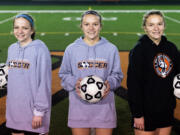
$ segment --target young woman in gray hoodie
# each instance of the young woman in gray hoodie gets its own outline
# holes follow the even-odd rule
[[[82,16],[81,21],[81,28],[84,34],[83,36],[79,38],[67,47],[65,51],[61,67],[59,72],[59,76],[61,79],[62,83],[61,83],[65,90],[69,91],[69,106],[68,125],[72,130],[72,135],[90,135],[90,128],[95,128],[96,135],[112,135],[113,128],[117,127],[116,126],[116,113],[114,97],[114,90],[120,86],[123,75],[121,70],[119,53],[117,47],[102,37],[100,37],[100,31],[102,27],[101,17],[96,11],[90,10],[85,12]],[[88,103],[80,99],[77,93],[79,87],[79,83],[81,79],[90,75],[96,75],[103,79],[107,88],[106,91],[106,96],[102,100],[95,104]],[[87,63],[85,67],[83,63]]]
[[[8,49],[8,56],[7,63],[9,67],[8,76],[8,82],[7,91],[8,89],[6,108],[6,126],[11,129],[12,135],[38,135],[39,133],[43,134],[48,133],[49,129],[50,118],[51,104],[51,60],[50,53],[48,49],[44,43],[40,40],[34,40],[35,33],[34,26],[34,22],[31,16],[24,14],[20,14],[15,17],[13,24],[13,29],[14,35],[17,40],[17,42],[11,45]]]

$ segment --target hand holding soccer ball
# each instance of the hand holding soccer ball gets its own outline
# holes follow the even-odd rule
[[[178,98],[180,98],[180,74],[177,74],[174,78],[173,83],[174,91],[174,95]]]
[[[82,79],[78,79],[80,80],[77,80],[75,88],[76,88],[76,93],[79,94],[77,95],[81,97],[80,94],[80,83]]]
[[[106,96],[109,91],[110,87],[108,82],[106,80],[105,84],[104,81],[100,78],[97,76],[91,75],[93,76],[89,76],[84,78],[77,81],[76,86],[76,90],[78,95],[84,100],[90,103],[96,103],[100,101],[104,96]]]
[[[110,85],[108,81],[106,80],[104,83],[106,87],[106,89],[104,93],[103,98],[107,96],[110,90]]]
[[[6,64],[2,63],[0,63],[0,89],[5,89],[7,86],[8,72],[8,66]]]

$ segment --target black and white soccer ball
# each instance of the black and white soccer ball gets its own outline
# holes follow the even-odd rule
[[[7,87],[8,75],[8,66],[6,64],[2,63],[0,63],[0,89],[5,89]]]
[[[180,74],[177,74],[174,78],[173,83],[174,91],[174,95],[178,98],[180,98]]]
[[[96,103],[100,101],[103,97],[106,87],[103,80],[100,77],[93,75],[92,76],[88,76],[82,79],[80,83],[80,95],[82,99],[90,103]]]

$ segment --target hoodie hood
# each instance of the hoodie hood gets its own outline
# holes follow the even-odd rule
[[[42,46],[43,42],[42,41],[37,39],[38,40],[34,40],[25,46],[21,46],[19,42],[19,41],[14,44],[13,44],[11,48],[15,49],[18,54],[16,56],[18,57],[15,59],[22,60],[24,59],[24,55],[25,51],[32,47],[36,47],[34,48]]]
[[[107,48],[105,47],[109,45],[106,43],[109,43],[105,38],[101,37],[99,41],[94,45],[93,46],[89,46],[85,41],[84,43],[83,37],[81,37],[76,40],[75,40],[74,44],[74,48],[78,48],[79,52],[81,52],[81,56],[83,56],[83,58],[79,61],[80,65],[87,66],[96,65],[94,64],[98,62],[96,61],[102,61],[102,59],[99,55],[99,53],[102,49],[102,47],[105,48]],[[92,73],[90,73],[87,75],[91,75],[97,72],[96,70],[97,70],[96,68],[92,68],[90,71]],[[87,71],[89,71],[89,68],[87,68]],[[105,62],[104,59],[103,61]],[[87,76],[86,74],[85,76]]]
[[[36,45],[39,40],[34,40],[25,46],[21,46],[19,41],[16,43],[18,51],[17,50],[18,55],[18,59],[23,61],[24,57],[24,53],[27,48],[31,47]]]
[[[100,37],[100,39],[95,45],[91,46],[88,45],[83,39],[83,37],[81,37],[74,41],[75,44],[82,46],[86,46],[91,48],[99,46],[107,42],[108,42],[104,37]]]
[[[144,43],[144,42],[148,43],[153,44],[155,45],[155,44],[146,34],[142,36],[141,36],[139,40],[137,41]],[[166,42],[167,42],[167,39],[164,35],[163,37],[162,35],[161,40],[158,46],[160,46]],[[158,45],[156,45],[156,46],[157,46]]]
[[[93,46],[89,46],[83,39],[83,37],[81,37],[74,42],[74,47],[77,47],[78,45],[79,50],[81,50],[80,52],[83,54],[84,58],[83,60],[82,58],[82,63],[84,63],[88,65],[88,61],[93,61],[95,63],[97,61],[101,61],[101,57],[98,55],[99,53],[102,49],[102,47],[105,48],[109,46],[110,45],[106,44],[110,42],[108,41],[103,37],[101,37],[99,41],[94,45]],[[94,68],[94,72],[96,72],[96,68]]]
[[[33,41],[28,44],[29,45],[23,46],[25,47],[20,46],[19,42],[17,42],[13,44],[9,47],[9,51],[12,52],[8,54],[11,59],[12,60],[8,61],[8,64],[10,68],[13,67],[18,67],[17,70],[18,71],[20,72],[18,73],[22,73],[25,71],[21,69],[24,69],[29,68],[31,62],[29,61],[29,57],[30,58],[34,57],[38,55],[38,52],[39,48],[40,48],[44,46],[44,44],[42,41],[38,40],[33,40]],[[31,56],[32,54],[36,54],[35,56]],[[25,64],[26,66],[23,68],[22,68]],[[29,66],[27,66],[28,64]]]

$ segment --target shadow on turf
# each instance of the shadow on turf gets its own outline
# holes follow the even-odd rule
[[[6,88],[4,89],[0,89],[0,98],[5,96],[7,93],[7,89]]]

